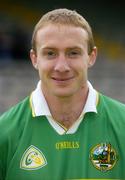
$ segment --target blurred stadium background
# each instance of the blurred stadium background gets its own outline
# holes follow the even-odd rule
[[[37,84],[38,78],[37,72],[32,67],[29,57],[30,43],[33,29],[35,25],[42,15],[43,14],[48,11],[57,8],[68,8],[76,10],[84,16],[90,23],[92,27],[95,39],[95,42],[98,48],[98,56],[96,64],[90,71],[89,78],[92,83],[97,90],[111,97],[121,101],[125,104],[125,8],[124,1],[120,0],[117,2],[111,1],[98,0],[93,1],[89,0],[39,0],[35,1],[31,0],[23,0],[19,1],[15,0],[2,0],[0,4],[0,113],[5,111],[13,105],[17,103],[21,100],[26,96],[30,94]]]

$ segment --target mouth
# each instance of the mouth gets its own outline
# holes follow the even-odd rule
[[[73,79],[73,77],[61,78],[56,77],[52,77],[52,79],[58,82],[62,82],[69,81],[69,80]]]

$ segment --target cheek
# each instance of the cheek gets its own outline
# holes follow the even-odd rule
[[[52,66],[53,68],[52,64],[44,61],[45,62],[40,61],[38,65],[38,68],[40,76],[43,76],[49,74],[52,70]]]
[[[87,62],[83,60],[82,61],[78,61],[72,65],[72,68],[76,71],[80,73],[86,72],[88,68]]]
[[[88,66],[86,62],[82,62],[81,65],[80,63],[78,67],[78,65],[75,67],[77,71],[77,72],[79,75],[80,79],[87,79]]]

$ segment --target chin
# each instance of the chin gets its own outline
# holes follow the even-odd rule
[[[74,93],[74,92],[69,91],[71,92],[68,91],[64,91],[66,92],[62,91],[63,92],[59,91],[57,93],[57,91],[53,93],[56,97],[65,98],[66,97],[70,97],[75,94]]]

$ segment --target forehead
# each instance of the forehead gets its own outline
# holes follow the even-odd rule
[[[80,44],[87,44],[88,36],[87,32],[83,29],[84,28],[68,25],[59,25],[49,24],[39,29],[36,35],[36,41],[37,45],[50,45],[55,44],[56,46],[56,43],[61,46],[61,44],[67,44],[67,46],[71,44],[71,45]]]

